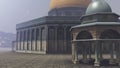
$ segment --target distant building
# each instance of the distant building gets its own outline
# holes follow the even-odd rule
[[[50,16],[47,16],[36,19],[26,22],[19,24],[18,23],[16,28],[17,30],[16,48],[16,52],[31,53],[47,54],[48,53],[71,53],[71,41],[72,37],[70,31],[69,31],[72,25],[73,26],[80,24],[80,17],[84,14],[85,14],[86,9],[88,5],[91,1],[91,0],[59,0],[51,0],[50,10],[48,14]]]

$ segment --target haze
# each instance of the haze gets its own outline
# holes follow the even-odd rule
[[[0,31],[8,32],[12,33],[16,33],[16,24],[24,22],[30,20],[44,16],[46,16],[48,11],[49,11],[49,6],[50,0],[0,0]],[[109,4],[111,7],[113,11],[114,12],[120,15],[120,0],[106,0]]]

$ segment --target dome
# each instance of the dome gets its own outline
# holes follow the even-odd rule
[[[51,0],[50,7],[50,9],[60,8],[65,7],[87,7],[91,1],[92,0]]]
[[[110,6],[103,0],[95,0],[91,3],[90,4],[87,9],[86,11],[86,15],[94,14],[95,13],[108,12],[112,12],[112,10]]]

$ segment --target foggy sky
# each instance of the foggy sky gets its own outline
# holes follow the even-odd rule
[[[16,33],[16,24],[24,22],[30,20],[44,16],[46,16],[48,11],[49,11],[49,6],[50,0],[0,0],[0,31],[15,33]],[[109,4],[111,7],[113,11],[114,12],[120,15],[120,0],[106,0]]]

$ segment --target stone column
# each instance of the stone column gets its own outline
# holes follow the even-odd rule
[[[41,26],[39,32],[40,30],[40,51],[42,51],[42,29]]]
[[[29,49],[30,43],[29,45],[30,39],[30,31],[31,30],[27,29],[27,51],[29,51]]]
[[[118,61],[120,67],[120,39],[118,42],[118,51],[117,55],[118,53],[118,59],[117,57]]]
[[[117,39],[115,47],[116,49],[116,62],[119,63],[120,52],[119,49],[120,51],[119,41]]]
[[[20,46],[19,48],[20,44],[20,31],[18,31],[17,34],[17,41],[16,50],[20,50]]]
[[[77,45],[75,45],[75,62],[76,62],[80,61],[78,59],[77,47]]]
[[[39,43],[40,43],[39,47],[39,51],[42,51],[42,30],[40,26],[39,31],[40,36],[39,39]]]
[[[111,57],[110,64],[112,64],[116,63],[116,53],[115,48],[116,42],[112,42],[112,43],[110,47],[111,53]]]
[[[16,51],[19,51],[20,49],[20,31],[18,31],[18,38],[17,36],[18,39]]]
[[[115,42],[116,44],[115,45],[116,55],[116,59],[118,59],[119,51],[119,45],[117,41]]]
[[[87,62],[87,50],[85,49],[87,49],[85,44],[84,46],[83,44],[83,61],[86,62]]]
[[[91,50],[92,46],[92,44],[93,43],[89,42],[89,59],[93,58],[91,56],[91,52],[92,48]]]
[[[110,48],[111,50],[111,58],[112,60],[115,59],[115,52],[114,50],[115,46],[114,48],[115,44],[113,41],[112,44]]]
[[[24,42],[23,44],[24,40],[24,31],[22,29],[21,34],[21,48],[22,52],[23,50]]]
[[[67,30],[66,29],[67,27],[65,25],[64,30],[64,52],[67,52]]]
[[[37,29],[35,28],[34,36],[35,40],[34,39],[35,47],[35,51],[37,51],[37,35],[36,37],[37,33]]]
[[[33,50],[33,46],[34,42],[33,41],[33,36],[34,32],[33,34],[34,31],[32,27],[31,32],[31,53]]]
[[[118,43],[118,58],[120,58],[120,40]]]
[[[58,54],[58,40],[57,36],[58,32],[58,27],[55,27],[55,50]]]
[[[79,60],[78,59],[77,46],[76,47],[75,42],[72,42],[72,60],[74,64],[77,64]]]
[[[36,29],[34,27],[33,32],[35,32],[31,34],[33,34],[32,37],[33,35],[32,42],[32,50],[35,51],[36,47]]]
[[[120,60],[120,41],[118,41],[118,57]]]
[[[41,30],[38,26],[37,30],[38,28],[38,34],[36,35],[38,35],[37,39],[38,37],[37,42],[37,51],[40,51],[40,47],[41,45],[40,41],[41,31],[39,30]]]
[[[25,43],[24,48],[25,46],[25,51],[27,51],[27,45],[28,41],[27,38],[28,30],[25,30]]]
[[[15,47],[15,51],[19,50],[18,49],[18,32],[17,30],[16,39],[16,45],[13,45],[13,41],[12,44],[12,51],[14,46]]]
[[[49,30],[49,26],[46,26],[46,44],[45,51],[47,54],[49,49],[48,48],[49,43],[48,45],[48,38]]]
[[[102,59],[103,59],[102,52],[102,50],[103,42],[98,43],[100,44],[99,47],[99,54],[100,54],[99,58]]]
[[[116,44],[118,43],[114,42],[113,47],[113,54],[114,54],[113,58],[116,59],[117,57],[116,48]]]
[[[30,34],[29,35],[30,40],[29,41],[29,51],[33,50],[32,49],[31,46],[32,48],[32,29],[29,29],[30,33],[29,31]]]
[[[25,37],[25,29],[23,32],[23,51],[25,51],[26,42],[25,39],[26,35]]]
[[[21,46],[22,38],[22,31],[20,31],[19,40],[20,40],[19,45],[19,50],[21,50]]]
[[[100,66],[99,61],[99,54],[98,45],[98,41],[96,39],[95,44],[95,59],[94,66]]]

